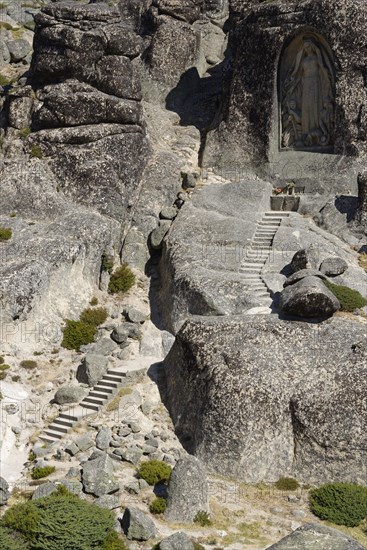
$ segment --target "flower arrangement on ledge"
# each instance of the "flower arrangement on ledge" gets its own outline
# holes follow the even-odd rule
[[[287,194],[292,195],[294,194],[295,184],[294,182],[290,182],[284,187],[277,187],[273,189],[273,193],[274,195]]]

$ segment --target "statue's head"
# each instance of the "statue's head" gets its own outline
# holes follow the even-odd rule
[[[314,42],[310,39],[305,39],[303,45],[304,51],[307,53],[311,53],[315,51],[315,46]]]

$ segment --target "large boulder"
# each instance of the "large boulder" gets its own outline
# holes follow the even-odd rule
[[[82,363],[78,369],[77,374],[77,378],[79,382],[87,384],[92,387],[100,380],[107,371],[109,362],[105,356],[98,354],[92,353],[88,353],[84,358]]]
[[[114,476],[114,465],[112,460],[105,452],[101,456],[83,463],[82,476],[82,481],[85,492],[100,497],[104,495],[114,493],[119,490],[119,484]]]
[[[365,396],[367,392],[367,336],[365,325],[355,320],[337,317],[318,323],[282,320],[275,315],[238,316],[198,318],[187,321],[176,336],[176,340],[164,363],[167,380],[167,404],[178,436],[188,452],[195,455],[205,464],[208,471],[250,482],[268,481],[272,482],[286,474],[306,483],[316,483],[341,480],[367,484],[366,471],[363,467],[367,442],[367,433],[360,429],[360,420],[365,416]]]
[[[311,276],[320,278],[322,280],[326,280],[326,276],[320,271],[312,269],[303,269],[301,270],[296,272],[285,280],[283,286],[286,287],[294,284],[301,280]]]
[[[331,291],[327,288],[319,277],[314,276],[310,276],[300,280],[292,285],[287,286],[283,291],[280,296],[279,306],[281,311],[288,314],[300,317],[309,318],[322,318],[331,316],[340,309],[340,304],[338,300]]]
[[[344,259],[337,257],[332,257],[326,259],[321,263],[320,270],[324,275],[333,277],[335,276],[342,275],[348,268],[348,264]]]
[[[57,404],[61,405],[69,403],[77,403],[81,401],[86,394],[85,388],[79,386],[73,385],[69,385],[62,387],[57,391],[55,395],[54,400]]]
[[[1,506],[5,505],[10,497],[9,486],[9,485],[4,478],[0,477],[0,506]]]
[[[145,513],[138,509],[133,507],[127,507],[121,521],[122,528],[127,538],[130,540],[144,541],[155,538],[157,535],[157,530],[154,523]]]
[[[206,473],[203,465],[196,457],[188,456],[179,460],[172,471],[168,486],[167,508],[165,514],[165,518],[172,523],[192,523],[197,513],[201,511],[209,512],[208,497],[208,485],[206,477]]]
[[[308,550],[311,548],[314,550],[364,550],[363,546],[347,535],[339,531],[320,524],[307,524],[302,526],[286,537],[279,542],[269,547],[268,550]]]
[[[291,267],[294,273],[295,272],[306,269],[312,269],[317,270],[320,263],[319,256],[319,251],[316,246],[310,245],[309,246],[296,252],[291,262]]]

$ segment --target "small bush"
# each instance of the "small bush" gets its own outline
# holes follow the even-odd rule
[[[209,515],[206,511],[199,511],[194,518],[194,523],[196,523],[203,527],[212,525],[212,522]]]
[[[101,260],[101,271],[110,273],[111,274],[113,270],[114,262],[114,261],[113,257],[105,254],[103,254]]]
[[[7,376],[7,372],[1,371],[0,372],[0,381],[5,379]]]
[[[325,285],[336,297],[339,301],[341,305],[341,311],[349,312],[353,312],[357,309],[361,308],[367,305],[367,299],[362,296],[359,292],[350,288],[346,286],[340,285],[335,284],[329,281],[323,281]]]
[[[30,543],[31,550],[41,549],[48,550],[127,550],[126,545],[113,530],[115,518],[110,511],[89,503],[66,491],[59,490],[46,497],[13,506],[5,512],[2,523],[5,527],[22,536]],[[19,550],[27,548],[24,544]]]
[[[80,321],[66,320],[66,325],[63,329],[63,338],[61,346],[67,349],[79,351],[81,346],[89,344],[93,342],[95,337],[96,331],[96,327],[91,324],[87,324]]]
[[[6,361],[5,360],[3,356],[0,356],[0,364],[2,364]]]
[[[19,382],[21,378],[20,377],[19,375],[13,375],[11,378],[12,381],[15,382]]]
[[[35,145],[31,148],[30,152],[30,156],[33,158],[43,159],[43,154],[42,150],[39,146]]]
[[[133,273],[126,263],[124,264],[114,272],[111,276],[108,289],[110,293],[114,294],[120,292],[127,292],[135,283],[135,277]]]
[[[108,314],[106,308],[101,307],[93,309],[91,308],[86,309],[81,313],[80,317],[80,321],[86,324],[90,324],[96,327],[100,325],[106,321]]]
[[[166,499],[162,497],[157,497],[150,505],[150,512],[157,515],[162,514],[165,512],[167,504]]]
[[[155,460],[151,460],[142,463],[138,470],[138,475],[146,481],[150,485],[155,485],[156,483],[168,481],[171,474],[171,467],[163,461]]]
[[[21,367],[27,370],[32,370],[37,368],[38,366],[37,362],[32,360],[22,360],[20,363],[20,367]]]
[[[39,479],[46,477],[54,472],[55,472],[56,468],[53,466],[46,466],[44,467],[36,467],[32,470],[31,477],[36,480]]]
[[[31,133],[31,129],[28,127],[27,127],[19,130],[19,136],[22,140],[23,139],[27,138],[30,134]]]
[[[349,527],[354,527],[359,525],[367,516],[367,488],[351,483],[330,483],[313,490],[310,493],[310,506],[313,513],[321,519],[329,521],[338,525],[343,525]]]
[[[11,368],[11,366],[7,364],[3,363],[1,363],[0,366],[0,371],[5,371]]]
[[[282,477],[275,483],[275,487],[279,490],[286,491],[294,491],[299,488],[299,484],[297,480],[293,478],[287,477]]]
[[[12,230],[9,228],[0,227],[0,242],[3,242],[11,239],[12,235]]]
[[[129,550],[128,547],[124,541],[116,532],[117,531],[111,531],[104,541],[101,547],[101,550]]]
[[[7,77],[1,74],[0,75],[0,86],[4,87],[10,85],[12,81]],[[2,28],[2,24],[0,21],[0,29]]]
[[[95,297],[93,297],[90,301],[90,305],[93,306],[99,305],[98,304],[98,299]]]

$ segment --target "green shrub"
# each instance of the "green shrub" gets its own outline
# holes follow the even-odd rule
[[[112,531],[107,536],[103,543],[101,547],[101,550],[129,550],[128,547],[125,542],[116,532],[117,531]]]
[[[13,375],[11,378],[12,381],[15,382],[19,382],[21,378],[20,377],[19,375]]]
[[[155,485],[156,483],[169,481],[168,480],[171,474],[171,467],[163,461],[155,460],[151,460],[142,463],[138,470],[138,475],[146,481],[150,485]]]
[[[167,504],[166,499],[162,497],[157,497],[150,505],[150,513],[158,515],[158,514],[162,514],[165,512]]]
[[[114,262],[114,261],[113,257],[105,254],[103,254],[101,260],[101,271],[107,272],[111,274],[113,270]]]
[[[90,324],[96,327],[100,325],[106,321],[108,314],[106,308],[101,307],[93,309],[91,308],[86,309],[81,313],[80,317],[80,321],[86,324]]]
[[[193,521],[203,527],[212,525],[212,521],[210,519],[208,512],[204,511],[198,511]]]
[[[127,292],[135,283],[135,277],[133,273],[126,263],[124,264],[114,272],[111,276],[108,289],[110,293]]]
[[[91,324],[87,324],[80,321],[66,320],[66,325],[63,329],[63,338],[61,346],[67,349],[79,351],[81,346],[94,342],[96,331],[96,327]]]
[[[5,371],[11,368],[11,366],[7,364],[3,363],[1,364],[0,365],[0,371]]]
[[[32,471],[31,475],[32,479],[37,480],[46,477],[54,472],[55,472],[56,468],[53,466],[46,466],[44,467],[35,467]]]
[[[20,367],[21,367],[27,370],[31,370],[36,369],[38,365],[36,361],[30,360],[22,360],[20,363]]]
[[[25,540],[18,535],[5,528],[0,525],[0,548],[6,550],[27,550],[29,547]]]
[[[299,486],[299,484],[297,480],[293,478],[287,477],[282,477],[275,483],[275,487],[279,490],[286,491],[292,491],[296,490]]]
[[[9,228],[0,227],[0,242],[3,242],[8,240],[11,239],[12,235],[12,230]]]
[[[93,306],[99,305],[98,304],[98,298],[94,297],[90,300],[90,305]]]
[[[33,158],[43,159],[43,154],[42,150],[39,146],[35,145],[33,145],[30,151],[30,156]]]
[[[30,134],[31,133],[31,129],[28,127],[27,127],[19,130],[19,136],[22,140],[23,139],[27,138]]]
[[[0,75],[0,86],[4,87],[10,85],[12,81],[7,77],[1,74]],[[2,24],[0,21],[0,31],[2,27]]]
[[[5,360],[3,356],[0,356],[0,364],[2,364],[6,361]]]
[[[338,525],[344,525],[348,527],[354,527],[359,525],[363,519],[367,518],[367,488],[351,483],[329,483],[310,491],[310,506],[313,513],[321,519],[329,521]]]
[[[113,531],[115,518],[111,512],[81,499],[76,496],[62,490],[58,490],[46,497],[14,506],[5,512],[2,522],[4,526],[21,535],[28,541],[30,550],[127,550],[126,545]]]
[[[340,285],[335,284],[327,280],[323,281],[325,285],[336,297],[339,301],[341,305],[341,311],[352,312],[367,305],[367,299],[362,296],[359,292],[350,288],[346,286]]]

